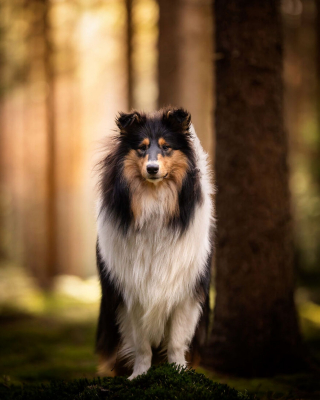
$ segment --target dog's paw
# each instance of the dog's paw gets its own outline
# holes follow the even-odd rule
[[[187,365],[187,363],[185,359],[184,352],[168,352],[168,362],[170,363],[174,363],[177,365],[181,365],[179,366],[186,367]]]
[[[130,380],[131,380],[141,375],[146,373],[147,372],[149,368],[145,369],[141,369],[143,368],[136,370],[132,371],[134,372],[127,378]]]
[[[130,380],[132,380],[141,375],[141,373],[137,373],[133,372],[128,378]]]
[[[133,374],[128,377],[128,380],[132,380],[138,376],[139,376],[139,375],[132,373]]]

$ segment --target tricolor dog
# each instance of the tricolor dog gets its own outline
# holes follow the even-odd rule
[[[100,194],[98,208],[98,219],[97,262],[101,280],[102,294],[97,339],[97,350],[101,357],[100,370],[110,375],[119,372],[124,365],[131,369],[130,380],[150,369],[154,352],[166,354],[168,362],[186,365],[186,354],[190,347],[194,349],[205,337],[207,313],[202,311],[208,307],[213,226],[212,184],[206,156],[193,127],[190,114],[186,110],[168,107],[152,114],[146,114],[135,111],[129,114],[121,113],[115,121],[120,131],[110,140],[107,156],[101,161]]]

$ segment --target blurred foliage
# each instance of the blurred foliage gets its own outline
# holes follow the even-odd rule
[[[320,125],[319,90],[320,86],[319,51],[320,47],[318,31],[319,19],[317,4],[317,0],[283,0],[284,45],[285,118],[288,134],[290,155],[291,185],[294,222],[295,244],[295,263],[298,274],[298,285],[307,286],[320,287],[320,282],[320,165]]]
[[[0,0],[0,7],[0,70],[1,74],[0,87],[0,95],[3,95],[5,92],[26,81],[27,79],[29,67],[29,61],[27,44],[28,28],[29,30],[28,19],[25,12],[24,0],[14,0],[10,1],[4,0]]]
[[[61,275],[55,278],[52,290],[47,292],[40,289],[36,283],[35,279],[30,277],[21,267],[9,265],[0,264],[0,315],[5,316],[11,310],[18,314],[36,316],[58,317],[60,321],[74,322],[86,322],[91,320],[95,321],[98,316],[98,305],[100,298],[100,286],[97,276],[84,280],[76,276]]]

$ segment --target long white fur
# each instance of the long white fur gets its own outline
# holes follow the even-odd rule
[[[192,125],[190,130],[199,170],[203,200],[202,204],[196,207],[195,215],[186,232],[181,237],[166,227],[165,199],[169,194],[165,185],[158,185],[158,198],[144,199],[144,211],[138,224],[140,229],[131,226],[126,237],[116,228],[111,218],[102,210],[98,215],[98,233],[100,253],[111,277],[121,291],[125,303],[118,311],[118,320],[123,342],[120,354],[133,357],[134,364],[132,378],[147,371],[151,365],[151,346],[158,346],[163,339],[167,345],[167,353],[169,362],[185,365],[185,353],[195,331],[201,312],[201,305],[194,297],[194,288],[200,276],[205,273],[205,268],[208,256],[211,250],[210,233],[213,223],[213,209],[211,196],[213,189],[208,166],[207,155],[203,149]]]

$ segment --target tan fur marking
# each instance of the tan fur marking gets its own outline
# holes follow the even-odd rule
[[[146,169],[146,164],[148,160],[148,156],[142,158],[138,156],[135,150],[131,150],[126,157],[124,163],[124,168],[123,173],[126,180],[129,185],[132,198],[131,201],[131,207],[135,220],[137,220],[141,214],[140,199],[141,185],[142,187],[144,183],[143,178],[141,172]]]
[[[146,167],[145,166],[148,160],[148,156],[144,157],[143,158],[138,156],[135,150],[130,150],[124,161],[124,176],[129,184],[135,179],[141,179],[141,170]]]
[[[141,122],[141,117],[139,113],[134,113],[134,118],[138,123]]]
[[[163,157],[158,154],[158,159],[160,176],[167,176],[160,183],[154,184],[146,180],[146,165],[148,161],[148,156],[142,158],[138,156],[135,150],[131,150],[125,159],[123,174],[130,188],[131,198],[131,207],[135,221],[139,225],[139,219],[143,214],[143,207],[149,202],[157,202],[161,191],[161,200],[162,204],[165,209],[168,220],[179,212],[178,197],[178,193],[182,185],[182,182],[188,167],[187,158],[181,151],[175,150],[170,157]],[[165,196],[163,191],[165,191]]]
[[[159,146],[165,145],[166,143],[165,139],[164,138],[160,138],[158,141]]]
[[[160,155],[158,156],[158,160],[160,167],[168,173],[168,179],[173,180],[176,184],[179,190],[181,189],[183,180],[185,176],[188,166],[187,157],[179,150],[174,150],[170,157],[163,157]]]
[[[150,142],[148,138],[146,138],[141,142],[140,146],[143,145],[144,145],[148,146]]]

